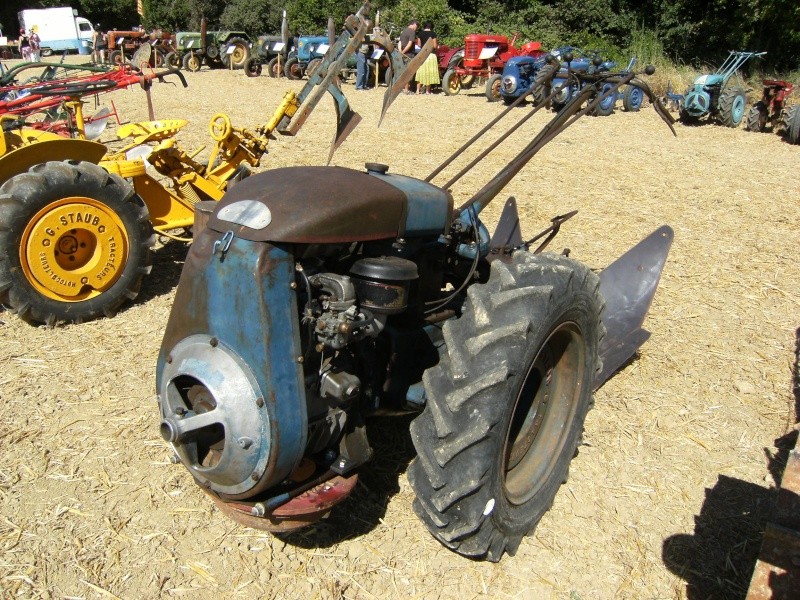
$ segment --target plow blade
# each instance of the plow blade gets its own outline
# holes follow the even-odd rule
[[[599,353],[603,363],[602,371],[595,378],[594,388],[598,389],[611,375],[629,360],[651,334],[641,327],[658,285],[674,235],[673,230],[668,226],[662,226],[629,250],[600,273],[600,290],[607,304],[602,319],[607,331],[600,345]]]

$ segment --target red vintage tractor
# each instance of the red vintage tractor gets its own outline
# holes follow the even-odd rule
[[[465,45],[463,58],[450,64],[442,79],[442,87],[446,95],[454,95],[459,93],[462,88],[470,88],[478,78],[487,80],[486,89],[486,96],[491,101],[496,101],[500,99],[500,89],[501,75],[506,62],[514,56],[527,55],[537,57],[545,55],[540,42],[529,42],[518,48],[513,45],[517,38],[516,33],[510,42],[506,36],[490,34],[470,34],[465,37]]]
[[[764,80],[761,100],[752,106],[747,116],[746,127],[747,131],[762,132],[779,127],[784,116],[784,112],[788,110],[787,101],[794,89],[793,84],[782,80]]]

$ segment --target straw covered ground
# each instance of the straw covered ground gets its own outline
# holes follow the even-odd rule
[[[582,119],[548,146],[503,192],[521,204],[523,233],[535,234],[555,215],[579,209],[553,244],[598,270],[663,223],[675,228],[675,241],[646,325],[653,335],[635,358],[597,392],[583,444],[553,507],[515,555],[493,565],[460,558],[437,543],[415,516],[405,470],[414,455],[406,419],[381,419],[370,424],[377,459],[363,470],[355,494],[318,525],[296,535],[278,537],[242,527],[224,517],[194,483],[159,436],[154,380],[156,358],[187,247],[174,242],[159,248],[139,299],[114,318],[50,329],[30,326],[4,311],[0,318],[0,596],[32,598],[505,598],[729,598],[743,595],[749,576],[800,403],[792,384],[800,314],[800,213],[797,168],[800,151],[773,134],[756,134],[714,126],[678,127],[675,138],[649,107],[639,113]],[[387,163],[393,172],[423,177],[503,107],[487,103],[480,88],[457,96],[400,96],[380,129],[376,127],[384,89],[357,93],[350,83],[344,89],[363,121],[334,157],[333,164],[361,169],[366,160]],[[213,114],[224,109],[236,125],[254,127],[267,119],[291,82],[206,69],[187,76],[189,88],[156,84],[152,95],[157,117],[189,119],[178,140],[188,149],[210,142],[206,125]],[[297,137],[273,141],[261,167],[324,163],[333,130],[333,110],[326,100]],[[545,115],[537,115],[453,190],[457,205],[482,185],[545,123]],[[137,88],[113,95],[124,121],[146,120],[145,95]],[[502,198],[486,212],[490,230],[497,221]]]

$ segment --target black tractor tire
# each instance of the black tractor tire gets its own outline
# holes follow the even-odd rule
[[[532,88],[532,95],[534,106],[540,105],[552,92],[552,80],[558,70],[555,65],[545,64],[539,69],[534,77]]]
[[[220,49],[217,45],[211,44],[206,47],[205,53],[205,57],[212,60],[217,60],[220,56]]]
[[[721,92],[718,102],[718,108],[717,119],[720,124],[728,127],[735,128],[739,126],[745,116],[746,98],[745,90],[738,87],[728,87]]]
[[[451,96],[456,95],[462,90],[461,79],[457,72],[451,69],[448,69],[442,78],[441,85],[442,89],[446,95]]]
[[[115,50],[110,52],[108,59],[108,61],[110,64],[118,66],[123,64],[125,61],[123,54],[120,50]]]
[[[305,72],[308,77],[311,77],[322,62],[322,58],[312,58],[309,62],[306,67]]]
[[[614,91],[612,96],[607,97],[601,100],[594,109],[591,114],[594,116],[608,116],[614,113],[616,102],[616,91]],[[611,84],[606,84],[598,94],[600,96],[610,89],[612,88]]]
[[[262,65],[259,59],[252,57],[245,63],[244,68],[245,74],[249,77],[257,77],[261,75],[262,71]]]
[[[284,74],[288,79],[293,80],[298,80],[302,78],[304,71],[302,65],[300,65],[298,58],[295,56],[287,59],[284,66]]]
[[[182,66],[178,54],[175,52],[168,52],[164,58],[164,65],[168,68],[174,69],[178,69]]]
[[[278,59],[280,58],[276,56],[268,62],[268,70],[269,76],[273,78],[277,78],[281,75],[280,70],[282,70],[283,62]]]
[[[59,322],[80,322],[115,314],[123,303],[137,297],[143,277],[151,270],[151,247],[155,241],[146,206],[128,182],[92,163],[77,161],[54,161],[36,165],[6,181],[0,189],[0,302],[26,321],[54,325]]]
[[[502,74],[493,74],[487,81],[485,92],[488,102],[498,102],[501,98],[501,94],[500,92],[502,80]]]
[[[783,135],[788,142],[794,144],[800,144],[800,105],[794,105],[784,110],[783,129]]]
[[[517,99],[517,97],[503,96],[502,95],[502,99],[505,105],[508,106],[514,103]]]
[[[182,61],[182,65],[184,69],[191,72],[195,72],[199,71],[202,65],[202,61],[201,57],[197,54],[193,52],[187,52],[183,57]]]
[[[437,365],[426,371],[423,378],[428,403],[422,414],[411,423],[411,437],[419,455],[408,468],[408,478],[416,495],[413,509],[439,542],[462,555],[497,562],[505,552],[514,554],[523,536],[528,535],[551,505],[560,486],[566,481],[570,463],[580,443],[586,415],[591,406],[594,377],[602,369],[597,349],[605,331],[600,318],[604,304],[599,292],[599,278],[585,266],[561,255],[516,253],[510,265],[494,260],[488,282],[470,286],[461,318],[444,323],[443,333],[446,346]]]
[[[232,37],[225,45],[222,51],[221,58],[223,65],[227,68],[239,69],[243,69],[247,61],[251,56],[250,46],[246,39],[239,37]]]
[[[767,107],[760,101],[751,107],[748,113],[745,125],[745,130],[753,132],[762,132],[766,130],[767,120]]]

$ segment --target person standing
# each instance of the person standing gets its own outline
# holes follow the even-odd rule
[[[369,72],[368,59],[372,52],[372,45],[368,40],[368,35],[366,35],[362,43],[359,47],[356,58],[357,64],[356,90],[367,90],[369,87]],[[371,21],[367,18],[365,22],[368,32],[371,26]]]
[[[20,29],[18,43],[18,49],[22,58],[22,60],[27,62],[30,61],[30,40],[24,29]]]
[[[31,56],[31,60],[34,62],[40,62],[40,55],[41,41],[36,30],[32,28],[29,32],[29,40]]]
[[[401,32],[399,46],[400,53],[408,60],[412,59],[415,53],[415,46],[418,44],[417,31],[419,24],[417,20],[411,20],[406,28]],[[410,93],[410,82],[406,84],[405,91],[406,95]]]
[[[435,50],[438,46],[438,40],[436,34],[432,28],[432,23],[426,20],[422,30],[418,34],[419,46],[424,47],[428,40],[433,40],[433,49],[431,53],[416,73],[417,87],[417,94],[425,93],[432,94],[431,87],[440,84],[438,61],[437,55]]]
[[[100,23],[96,24],[92,39],[93,43],[93,59],[95,63],[100,64],[105,63],[106,59],[107,35],[102,32],[100,28]]]

